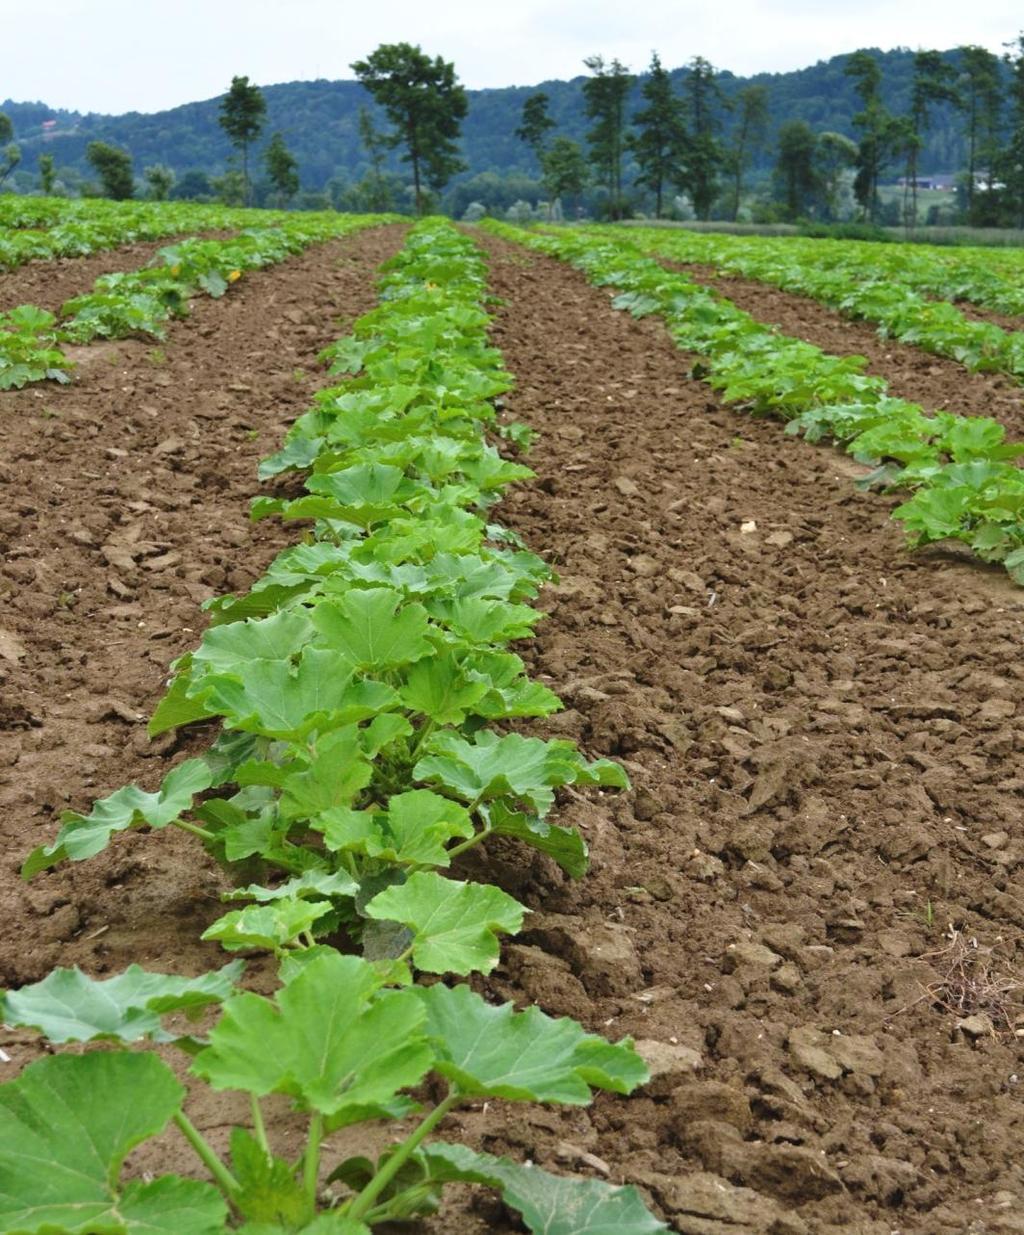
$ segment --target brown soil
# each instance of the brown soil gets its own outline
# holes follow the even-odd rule
[[[853,321],[808,297],[785,292],[755,281],[719,275],[714,267],[663,262],[668,268],[680,270],[701,284],[710,287],[761,322],[777,327],[782,333],[808,341],[827,352],[839,355],[858,354],[868,358],[868,372],[885,378],[894,396],[917,402],[929,410],[947,410],[964,415],[988,415],[1004,425],[1013,441],[1024,439],[1024,389],[1010,376],[967,372],[959,363],[880,336],[871,324]]]
[[[1000,1016],[1015,997],[984,992],[1024,964],[1024,852],[1015,754],[1024,748],[1018,661],[1024,601],[1002,576],[947,553],[907,557],[883,499],[854,492],[843,457],[784,438],[776,427],[726,410],[697,382],[657,321],[634,322],[569,268],[481,236],[493,257],[492,288],[503,301],[493,337],[518,380],[507,413],[540,429],[536,481],[509,496],[500,515],[557,565],[562,578],[528,657],[568,704],[546,728],[625,761],[635,782],[630,794],[564,798],[560,817],[583,828],[593,849],[593,871],[576,884],[510,846],[474,859],[536,911],[483,989],[579,1018],[596,1031],[652,1041],[658,1076],[645,1093],[570,1112],[493,1104],[450,1117],[444,1132],[545,1166],[639,1182],[683,1235],[1008,1235],[1021,1229],[1019,1051]],[[281,533],[243,526],[254,461],[308,396],[288,376],[333,331],[321,306],[332,293],[346,316],[367,306],[370,264],[396,243],[394,234],[347,241],[354,263],[342,271],[309,255],[239,290],[250,299],[207,305],[167,348],[185,391],[154,384],[142,349],[98,376],[91,418],[72,421],[86,385],[57,393],[62,418],[40,421],[29,395],[10,405],[28,457],[9,469],[7,483],[35,475],[24,524],[3,532],[28,547],[45,520],[53,570],[12,593],[17,635],[32,653],[9,672],[13,755],[3,821],[9,888],[19,856],[54,827],[47,805],[78,805],[134,776],[158,779],[134,714],[151,708],[169,657],[194,643],[199,595],[245,584],[266,560]],[[218,876],[183,837],[125,837],[106,855],[12,892],[1,975],[9,982],[36,979],[58,960],[101,972],[134,961],[190,972],[220,959],[196,937],[217,911]],[[423,1229],[434,1235],[508,1235],[519,1228],[490,1201],[455,1201]],[[220,1144],[233,1105],[207,1094],[190,1110]],[[187,1159],[170,1139],[138,1164],[180,1170]],[[39,1050],[25,1034],[0,1037],[17,1068]],[[313,336],[296,336],[279,309],[317,314]],[[186,442],[153,463],[163,432]],[[950,922],[968,947],[943,957]],[[114,463],[103,451],[132,446],[131,463]],[[106,596],[107,579],[124,582],[131,597]],[[110,394],[126,384],[127,407],[111,409]],[[121,575],[123,544],[142,549]],[[62,608],[58,595],[81,587],[77,605]],[[97,471],[90,498],[78,469]],[[181,563],[145,569],[169,552]],[[198,412],[224,408],[212,427]],[[83,526],[95,544],[70,539]],[[269,440],[249,444],[250,425]]]
[[[80,257],[57,258],[49,261],[32,261],[9,271],[0,271],[0,311],[5,311],[23,304],[31,304],[55,313],[68,299],[91,290],[96,279],[105,274],[132,270],[148,264],[159,250],[183,238],[171,236],[155,242],[139,243]],[[200,233],[204,235],[224,236],[231,233]]]

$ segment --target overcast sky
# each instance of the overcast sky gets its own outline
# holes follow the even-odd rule
[[[461,80],[470,88],[524,85],[582,74],[582,57],[595,53],[618,58],[637,70],[645,65],[654,47],[668,67],[676,67],[697,53],[738,74],[795,69],[862,46],[944,48],[975,42],[998,52],[1024,25],[1022,6],[998,0],[697,0],[489,0],[48,0],[40,4],[0,0],[3,58],[0,93],[17,101],[43,100],[57,107],[99,112],[153,111],[222,94],[234,74],[245,74],[261,85],[304,79],[352,77],[348,65],[382,42],[409,41],[455,62]]]

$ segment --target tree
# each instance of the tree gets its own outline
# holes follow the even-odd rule
[[[845,75],[853,79],[855,91],[862,102],[862,110],[853,116],[852,123],[860,134],[854,192],[864,214],[872,221],[876,219],[878,203],[878,185],[880,176],[899,148],[905,148],[905,129],[888,111],[882,102],[880,90],[881,74],[877,61],[868,51],[860,50],[851,55],[844,69]]]
[[[247,203],[248,197],[248,187],[241,172],[236,168],[230,168],[220,177],[212,178],[210,183],[212,191],[217,201],[228,206],[241,206]]]
[[[1011,128],[1007,144],[998,161],[999,176],[1005,186],[1004,197],[1014,226],[1024,229],[1024,34],[1020,34],[1015,43],[1009,45],[1005,60],[1010,72],[1009,96],[1011,108]]]
[[[365,106],[360,108],[358,123],[360,138],[371,162],[371,169],[357,187],[360,208],[372,212],[383,212],[393,208],[397,178],[384,172],[384,152],[388,147],[387,135],[375,128],[370,110]]]
[[[258,86],[250,83],[248,76],[233,76],[229,90],[220,102],[219,113],[219,124],[241,155],[244,205],[249,203],[251,190],[248,166],[249,145],[257,140],[263,129],[266,113],[266,102]]]
[[[622,167],[626,138],[625,106],[633,79],[627,68],[615,58],[607,65],[601,55],[585,58],[584,65],[595,75],[583,84],[586,117],[595,124],[587,134],[590,156],[597,169],[607,194],[609,218],[618,219],[623,216]]]
[[[587,165],[582,151],[578,143],[563,136],[556,138],[544,153],[542,160],[544,186],[550,202],[566,196],[575,214],[579,197],[587,181]]]
[[[287,147],[280,132],[275,132],[272,136],[264,156],[265,166],[269,180],[278,194],[279,205],[283,207],[298,191],[300,184],[297,168],[297,161]]]
[[[940,52],[919,50],[915,55],[910,108],[906,133],[907,154],[904,199],[904,222],[906,226],[917,226],[917,194],[918,160],[930,122],[932,107],[943,102],[959,104],[959,97],[954,85],[955,71],[951,65],[944,61]]]
[[[175,200],[185,200],[208,199],[213,195],[213,188],[206,173],[198,169],[189,169],[176,182],[170,192],[170,197]]]
[[[840,190],[843,172],[857,165],[858,145],[843,134],[827,131],[817,136],[816,162],[820,193],[826,219],[835,220],[838,216]]]
[[[175,173],[168,167],[160,163],[144,168],[143,176],[149,187],[147,195],[151,200],[160,201],[167,200],[170,192],[175,182]]]
[[[4,113],[0,112],[0,146],[4,147],[0,157],[0,185],[11,174],[21,161],[21,153],[20,148],[14,141],[14,132],[13,125],[9,117]]]
[[[713,66],[703,57],[697,56],[690,61],[683,85],[687,133],[682,186],[689,192],[697,218],[706,220],[718,191],[717,175],[723,163],[723,154],[716,135],[720,125],[722,98]]]
[[[55,177],[54,159],[52,155],[42,154],[39,158],[40,185],[42,193],[47,196],[53,193]]]
[[[661,218],[663,191],[666,185],[678,182],[686,141],[686,133],[682,100],[673,93],[670,75],[663,67],[657,54],[653,51],[648,76],[640,91],[647,105],[632,116],[638,130],[627,138],[627,144],[633,153],[639,168],[635,183],[651,190],[655,196],[655,215]]]
[[[131,155],[126,151],[99,141],[94,141],[89,143],[86,149],[86,158],[100,178],[104,195],[115,200],[124,200],[132,198],[134,193],[134,181]]]
[[[741,89],[736,96],[735,105],[738,114],[733,133],[731,146],[725,156],[724,166],[732,178],[729,208],[729,216],[733,221],[737,219],[742,196],[744,175],[753,157],[764,145],[768,120],[768,91],[765,85],[750,85]]]
[[[549,130],[555,127],[555,123],[547,113],[549,98],[545,92],[539,92],[530,96],[524,101],[520,126],[515,131],[515,136],[530,147],[539,163],[542,164],[546,137]]]
[[[367,59],[354,62],[351,67],[373,98],[383,109],[394,130],[384,138],[390,148],[405,146],[405,154],[401,157],[412,166],[416,213],[422,215],[424,207],[423,183],[439,192],[452,176],[466,166],[458,156],[457,142],[468,107],[465,91],[458,81],[453,64],[438,56],[432,59],[417,46],[404,43],[380,45]]]
[[[963,71],[958,81],[960,88],[960,104],[966,119],[967,162],[966,177],[966,199],[968,216],[973,221],[979,161],[984,161],[990,190],[994,181],[993,168],[998,156],[999,125],[1002,102],[1000,63],[995,54],[980,46],[968,45],[959,49]]]
[[[820,185],[816,162],[817,138],[805,120],[789,120],[780,127],[778,138],[778,152],[774,172],[776,198],[782,202],[785,219],[792,221],[809,214],[812,210]]]

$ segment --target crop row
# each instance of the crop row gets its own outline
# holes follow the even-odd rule
[[[111,202],[94,200],[67,202],[56,199],[20,198],[10,195],[0,197],[0,270],[11,270],[31,260],[48,260],[60,257],[80,257],[134,243],[151,241],[195,231],[238,230],[245,227],[274,225],[289,217],[283,213],[187,203]]]
[[[1006,312],[1024,312],[1019,276],[1005,278],[984,267],[969,267],[954,275],[929,259],[889,252],[886,245],[872,245],[869,255],[862,255],[855,242],[798,242],[757,238],[709,236],[679,230],[630,229],[629,238],[639,249],[685,263],[712,263],[723,271],[812,298],[848,316],[877,325],[881,334],[958,361],[970,370],[1004,372],[1024,380],[1024,334],[1005,330],[993,323],[969,319],[954,304],[927,298],[931,295],[974,300]]]
[[[946,300],[967,301],[986,309],[1011,315],[1024,314],[1024,293],[1020,284],[1021,262],[1015,251],[964,248],[946,249],[917,244],[896,244],[855,241],[823,241],[798,237],[777,238],[698,234],[685,231],[630,227],[630,237],[642,236],[642,248],[658,252],[662,242],[679,249],[681,261],[711,262],[730,272],[743,273],[737,264],[750,255],[762,256],[781,266],[800,265],[877,281],[897,283],[909,289]]]
[[[889,396],[884,378],[866,375],[863,357],[830,355],[808,343],[782,335],[683,275],[670,272],[635,247],[619,231],[612,237],[583,232],[535,233],[490,221],[481,225],[512,241],[565,260],[582,270],[591,282],[618,290],[614,305],[638,317],[660,314],[679,346],[704,358],[694,371],[730,401],[757,415],[771,415],[787,422],[787,432],[804,434],[810,441],[833,440],[873,470],[860,485],[911,491],[912,496],[893,511],[917,546],[953,538],[964,543],[984,561],[1001,562],[1015,581],[1024,584],[1024,472],[1011,461],[1024,453],[1024,444],[1006,444],[1004,428],[991,418],[926,413],[919,405]]]
[[[168,319],[187,316],[191,298],[202,293],[218,298],[246,272],[274,265],[311,246],[384,221],[384,216],[290,215],[278,226],[249,229],[230,239],[219,240],[190,237],[160,251],[153,263],[136,270],[109,274],[97,278],[92,291],[64,303],[59,317],[35,306],[24,305],[0,315],[0,391],[44,380],[67,382],[73,363],[60,349],[63,343],[82,344],[98,338],[122,338],[141,334],[161,338]]]
[[[363,1235],[377,1224],[433,1212],[450,1180],[495,1187],[531,1230],[560,1235],[643,1235],[663,1229],[632,1188],[569,1178],[428,1138],[451,1109],[486,1099],[585,1104],[595,1088],[626,1094],[648,1076],[629,1040],[612,1044],[567,1019],[490,1004],[465,984],[414,984],[414,973],[463,976],[489,972],[498,959],[500,935],[519,930],[526,908],[499,888],[442,874],[459,855],[499,834],[541,851],[576,877],[588,866],[583,838],[548,818],[558,790],[567,785],[626,786],[618,764],[586,761],[571,741],[530,738],[511,726],[561,706],[507,645],[530,634],[540,615],[529,603],[552,573],[486,513],[505,486],[533,474],[485,441],[498,424],[493,402],[512,382],[487,339],[486,268],[476,247],[447,223],[429,221],[414,228],[403,251],[384,267],[381,302],[327,353],[340,383],[322,391],[261,470],[264,478],[303,471],[305,496],[258,498],[253,514],[313,522],[302,542],[282,552],[248,595],[216,600],[202,644],[180,660],[150,732],[216,720],[220,731],[208,753],[177,765],[154,793],[127,785],[83,815],[66,813],[58,837],[26,860],[26,878],[62,861],[90,858],[126,829],[177,827],[191,834],[232,876],[231,908],[202,935],[230,951],[267,950],[279,960],[280,988],[272,999],[239,990],[240,961],[194,979],[129,971],[98,982],[68,968],[2,999],[3,1022],[40,1029],[52,1042],[176,1043],[192,1054],[196,1080],[251,1097],[251,1125],[232,1129],[229,1158],[222,1159],[184,1114],[184,1090],[155,1053],[118,1050],[41,1059],[0,1090],[0,1233],[173,1230],[179,1235],[220,1235],[227,1225],[251,1235]],[[118,1171],[127,1152],[173,1120],[215,1180],[210,1184],[172,1177],[122,1183]],[[350,1157],[322,1180],[322,1141],[336,1129],[369,1121],[402,1121],[401,1136],[376,1160]],[[260,1101],[286,1093],[307,1122],[306,1148],[294,1162],[274,1154]],[[210,1011],[219,1018],[202,1040],[167,1014]],[[526,443],[523,426],[504,427],[507,443]],[[329,945],[341,933],[348,954]]]

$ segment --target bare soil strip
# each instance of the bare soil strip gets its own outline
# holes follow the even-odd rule
[[[94,972],[136,961],[176,969],[217,959],[198,942],[197,904],[214,906],[215,873],[197,847],[170,838],[130,840],[104,859],[49,874],[25,887],[17,877],[18,863],[30,847],[54,832],[58,810],[87,808],[92,799],[136,779],[151,788],[166,770],[175,739],[149,743],[144,724],[161,694],[170,659],[195,645],[204,622],[199,603],[218,592],[245,589],[295,531],[247,520],[258,458],[276,448],[289,421],[305,409],[320,374],[316,353],[376,302],[374,271],[401,243],[400,228],[385,228],[319,246],[268,271],[251,274],[224,300],[197,299],[191,319],[174,325],[161,349],[133,340],[82,349],[82,365],[71,387],[38,386],[0,397],[0,484],[5,495],[0,523],[0,819],[4,854],[0,891],[7,914],[0,952],[0,985],[37,980],[56,964],[82,963]]]
[[[955,361],[879,336],[872,324],[853,321],[810,298],[782,291],[755,281],[718,275],[714,267],[665,262],[667,266],[714,290],[759,321],[777,327],[783,333],[809,342],[834,355],[858,354],[868,358],[868,372],[885,378],[894,396],[913,401],[930,410],[947,410],[958,414],[991,416],[1005,426],[1013,440],[1024,440],[1024,387],[1007,375],[971,373]]]
[[[583,1168],[594,1154],[616,1178],[642,1181],[681,1231],[962,1235],[982,1213],[988,1233],[1013,1231],[1024,1190],[1020,1156],[1019,1046],[1009,1030],[1021,1008],[1020,993],[989,997],[997,974],[1010,985],[1023,970],[1024,916],[1020,692],[1024,597],[999,575],[942,554],[909,558],[877,498],[852,492],[837,455],[783,438],[777,427],[729,412],[685,376],[689,363],[654,320],[635,324],[568,268],[489,239],[495,292],[505,300],[494,336],[518,382],[508,411],[542,431],[537,481],[505,503],[503,517],[557,564],[562,577],[532,655],[570,706],[550,728],[579,739],[590,752],[622,756],[636,781],[630,796],[564,804],[593,844],[593,873],[574,885],[510,852],[504,877],[537,910],[491,984],[495,992],[576,1016],[603,1033],[659,1040],[666,1071],[645,1098],[603,1099],[592,1113],[515,1112],[503,1127],[481,1117],[475,1127],[492,1149],[508,1145],[555,1169]],[[947,933],[953,923],[974,975],[966,1001]]]

